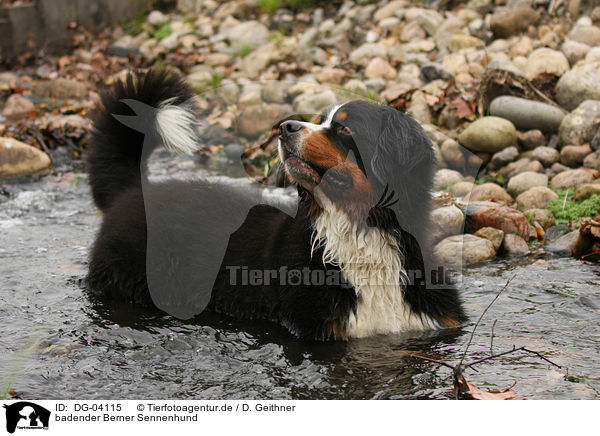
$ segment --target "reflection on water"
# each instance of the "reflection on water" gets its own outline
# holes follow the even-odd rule
[[[131,306],[90,300],[82,290],[88,250],[99,222],[88,191],[86,175],[68,172],[23,185],[5,185],[6,196],[0,190],[0,332],[0,391],[8,384],[25,398],[205,398],[450,398],[451,379],[448,369],[407,356],[406,350],[417,350],[430,357],[452,361],[467,343],[471,325],[460,331],[416,336],[387,335],[341,343],[299,342],[271,323],[243,322],[205,314],[185,323],[158,312],[142,311]],[[479,373],[467,372],[468,379],[480,387],[507,387],[516,381],[515,391],[521,396],[541,399],[600,398],[600,352],[600,310],[599,267],[568,259],[547,258],[538,253],[519,260],[500,260],[465,270],[463,298],[473,322],[510,276],[516,275],[510,287],[491,308],[477,332],[469,353],[474,358],[489,354],[491,325],[496,318],[494,349],[498,351],[521,345],[546,353],[553,361],[568,367],[568,375],[534,357],[513,355],[478,366]],[[151,169],[157,177],[179,174],[186,176],[213,175],[213,169],[197,165],[192,158],[160,160]],[[224,159],[215,169],[227,175]],[[277,195],[291,195],[289,191],[279,190]]]

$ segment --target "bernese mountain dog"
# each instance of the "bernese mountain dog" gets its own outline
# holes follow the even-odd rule
[[[146,162],[153,149],[162,146],[173,151],[191,151],[199,143],[193,92],[180,77],[168,72],[152,71],[132,74],[102,94],[102,104],[96,116],[88,155],[89,177],[93,198],[104,217],[91,252],[87,282],[90,293],[128,302],[155,306],[180,318],[189,318],[204,310],[240,319],[273,320],[299,338],[318,340],[343,340],[374,335],[457,327],[466,319],[457,290],[446,280],[441,284],[428,279],[439,270],[428,239],[431,190],[435,159],[431,143],[418,123],[407,115],[391,107],[358,100],[330,107],[311,122],[288,119],[278,125],[278,151],[287,179],[297,185],[298,201],[294,214],[265,199],[263,190],[204,180],[150,181]]]

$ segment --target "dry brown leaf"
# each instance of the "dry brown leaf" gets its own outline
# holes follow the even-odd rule
[[[471,383],[467,381],[468,391],[463,393],[464,396],[471,396],[471,399],[478,400],[508,400],[525,399],[517,397],[514,391],[510,389],[507,389],[503,391],[497,390],[489,390],[489,391],[480,389]]]

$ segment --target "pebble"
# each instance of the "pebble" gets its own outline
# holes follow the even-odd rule
[[[517,136],[519,144],[526,150],[532,150],[540,146],[546,145],[547,143],[543,133],[539,130],[535,129],[524,132],[518,132]]]
[[[513,161],[519,156],[519,152],[516,146],[511,146],[494,154],[491,159],[489,165],[491,169],[496,169],[500,168]]]
[[[577,187],[575,193],[575,200],[577,201],[584,200],[588,198],[593,195],[600,195],[600,184],[594,183],[584,184]]]
[[[555,149],[545,146],[539,146],[532,151],[531,157],[536,160],[542,163],[545,167],[549,167],[560,160],[560,153]]]
[[[517,196],[516,200],[518,209],[522,211],[533,209],[542,209],[546,207],[546,203],[551,199],[557,199],[558,195],[552,190],[546,187],[540,186],[531,188]]]
[[[472,123],[459,135],[459,142],[467,148],[473,151],[478,151],[492,153],[499,151],[516,143],[516,130],[514,125],[509,121],[502,118],[491,116],[483,117]]]
[[[584,167],[600,171],[600,150],[598,150],[590,154],[584,159],[583,164]]]
[[[491,103],[489,109],[490,115],[501,117],[507,119],[513,123],[518,130],[528,130],[537,129],[546,132],[556,132],[566,114],[561,108],[545,103],[509,96],[502,96],[494,99]]]
[[[434,177],[433,190],[436,191],[443,190],[447,189],[464,178],[462,174],[457,171],[449,169],[441,169],[436,172]]]
[[[463,210],[465,217],[465,231],[473,232],[484,227],[492,227],[502,230],[505,234],[514,232],[525,238],[529,238],[529,223],[526,217],[521,211],[509,206],[504,206],[498,203],[486,201],[472,201]]]
[[[598,130],[600,123],[600,100],[585,100],[579,106],[566,116],[561,123],[559,130],[559,137],[562,144],[569,145],[579,145],[590,142]]]
[[[551,211],[545,209],[535,208],[524,210],[525,216],[533,223],[537,223],[545,230],[555,225],[555,218]]]
[[[528,28],[528,26],[536,23],[539,19],[539,13],[526,4],[522,4],[522,6],[512,9],[497,12],[492,15],[490,21],[490,27],[492,31],[497,38],[506,38],[517,34]]]
[[[489,240],[492,244],[495,251],[498,251],[502,244],[504,237],[504,233],[502,230],[491,227],[483,227],[476,231],[473,235]]]
[[[555,89],[556,100],[561,106],[570,111],[574,109],[578,106],[585,100],[600,100],[600,61],[593,63],[587,63],[575,65],[572,69],[564,74],[557,83]]]
[[[69,99],[82,99],[88,94],[88,87],[82,83],[72,79],[59,78],[54,80],[42,81],[34,88],[34,96],[42,98]]]
[[[440,260],[450,265],[459,267],[465,265],[469,265],[484,261],[491,259],[495,256],[496,252],[492,244],[489,240],[468,234],[447,237],[437,244],[434,248],[434,252]]]
[[[592,150],[589,144],[585,144],[583,145],[570,145],[563,147],[560,153],[560,157],[561,163],[567,166],[572,167],[581,166],[586,156],[590,154]]]
[[[463,229],[464,215],[458,207],[451,205],[452,206],[447,206],[436,209],[431,213],[431,234],[432,242],[436,243],[445,238],[452,235],[461,234]]]
[[[9,120],[17,120],[25,117],[29,114],[35,112],[35,105],[29,100],[24,97],[20,94],[12,94],[7,100],[4,108],[2,111],[2,116]]]
[[[512,197],[500,186],[494,183],[483,183],[485,184],[478,185],[474,187],[469,197],[469,201],[485,201],[508,202],[512,201]]]
[[[547,187],[548,183],[548,175],[534,172],[527,171],[511,177],[507,185],[507,190],[509,194],[515,197],[528,190],[533,187],[544,186],[542,187]]]
[[[553,177],[550,183],[550,187],[555,190],[561,189],[565,189],[592,182],[593,176],[587,171],[583,169],[573,169],[571,170],[567,170],[560,173]]]
[[[569,70],[569,62],[562,52],[545,47],[534,50],[529,56],[525,68],[525,74],[527,78],[532,79],[543,74],[550,74],[560,76]]]
[[[17,177],[42,175],[48,172],[51,164],[49,156],[36,148],[12,138],[4,137],[0,137],[0,179],[5,179]]]
[[[503,250],[506,254],[514,256],[523,255],[529,253],[529,249],[527,244],[523,238],[517,235],[509,233],[504,235],[502,246]]]

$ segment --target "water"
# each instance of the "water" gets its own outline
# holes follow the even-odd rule
[[[159,312],[141,311],[131,306],[91,300],[83,290],[88,250],[100,221],[89,194],[86,175],[59,164],[59,173],[28,184],[7,184],[0,200],[0,396],[8,385],[24,398],[74,398],[81,399],[138,398],[216,399],[357,398],[450,398],[451,380],[449,370],[411,357],[406,351],[417,351],[429,357],[452,362],[463,350],[475,320],[509,278],[515,275],[514,281],[488,312],[477,332],[466,360],[489,354],[491,325],[495,319],[494,351],[500,351],[523,345],[542,353],[564,368],[558,369],[534,357],[515,354],[477,366],[479,372],[467,371],[467,379],[481,388],[506,388],[513,384],[517,395],[537,399],[600,399],[600,267],[573,260],[547,257],[539,250],[526,258],[498,260],[465,270],[463,297],[472,322],[460,331],[413,336],[389,335],[338,343],[298,342],[275,324],[237,321],[203,315],[191,321],[180,321]],[[158,175],[215,174],[213,170],[200,169],[195,162],[181,158],[175,162],[159,158],[153,172]],[[288,191],[279,190],[276,195],[289,195]],[[228,173],[217,164],[216,171]]]

